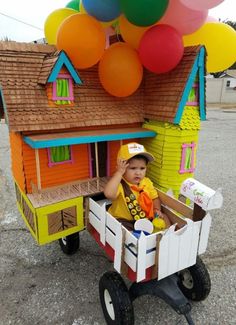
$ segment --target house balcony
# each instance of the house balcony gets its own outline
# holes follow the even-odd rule
[[[76,181],[59,186],[53,187],[46,189],[39,190],[36,186],[32,186],[32,193],[26,195],[32,204],[34,208],[37,208],[53,204],[71,199],[78,197],[85,196],[90,196],[98,194],[103,192],[105,186],[109,178],[110,177],[99,177],[95,178]]]

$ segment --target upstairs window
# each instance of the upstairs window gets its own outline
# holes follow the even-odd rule
[[[73,85],[72,78],[69,74],[59,74],[57,80],[53,82],[53,89],[52,100],[57,104],[63,105],[67,104],[71,104],[74,99],[73,89]]]
[[[194,162],[195,156],[195,148],[196,146],[194,142],[190,143],[192,144],[182,144],[182,151],[181,160],[181,164],[179,172],[180,174],[187,173],[193,173],[195,168],[195,160]]]
[[[195,83],[190,91],[186,105],[191,106],[197,106],[199,105],[198,92],[198,85],[199,84]]]
[[[73,163],[72,150],[71,146],[68,145],[66,146],[52,147],[47,149],[48,155],[48,166],[51,167],[55,165],[66,163]]]

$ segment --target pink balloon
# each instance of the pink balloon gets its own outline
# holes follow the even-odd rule
[[[200,10],[209,9],[217,6],[225,0],[180,0],[181,3],[187,7],[194,10]]]
[[[181,0],[170,0],[169,5],[166,12],[159,22],[161,24],[165,24],[169,25],[173,27],[183,35],[191,34],[200,28],[204,23],[208,15],[208,10],[193,10],[185,6],[180,2],[179,1]]]
[[[218,23],[220,21],[214,17],[210,16],[208,16],[205,22],[206,23],[212,22],[210,23],[214,22]]]
[[[147,30],[142,37],[140,42],[138,51],[140,59],[145,68],[152,72],[159,74],[168,72],[175,68],[182,58],[184,50],[184,47],[182,37],[177,30],[170,26],[166,25],[155,25]]]

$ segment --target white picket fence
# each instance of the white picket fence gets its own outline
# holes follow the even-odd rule
[[[202,221],[193,222],[192,219],[180,217],[182,224],[184,219],[184,226],[176,231],[176,225],[172,225],[167,231],[156,233],[146,236],[142,233],[138,240],[130,231],[125,228],[113,217],[106,211],[106,203],[100,205],[91,198],[89,200],[89,210],[88,214],[89,222],[99,235],[101,244],[105,247],[108,243],[114,251],[114,267],[120,274],[122,263],[126,263],[136,274],[136,283],[146,279],[146,270],[156,264],[157,270],[157,279],[159,280],[185,268],[195,264],[197,255],[205,252],[208,240],[211,221],[211,217],[208,212]]]

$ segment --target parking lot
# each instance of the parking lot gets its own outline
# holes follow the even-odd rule
[[[99,247],[85,230],[81,235],[81,242],[80,249],[74,256],[66,256],[60,249],[58,242],[39,247],[26,228],[16,207],[10,167],[10,156],[7,126],[3,122],[0,126],[0,325],[12,324],[31,325],[45,325],[49,324],[62,325],[100,325],[105,323],[99,300],[98,286],[99,280],[103,273],[114,268]],[[212,211],[213,220],[207,252],[201,257],[207,266],[211,277],[212,287],[210,294],[206,300],[192,305],[192,317],[197,325],[230,325],[236,324],[236,228],[235,212],[236,208],[235,192],[236,182],[236,109],[219,109],[215,108],[208,111],[207,121],[202,123],[197,156],[197,169],[194,177],[201,182],[214,189],[221,187],[224,199],[224,204],[221,210]],[[135,324],[139,325],[148,324],[173,325],[186,323],[183,317],[177,314],[160,299],[149,296],[144,296],[134,301]]]

